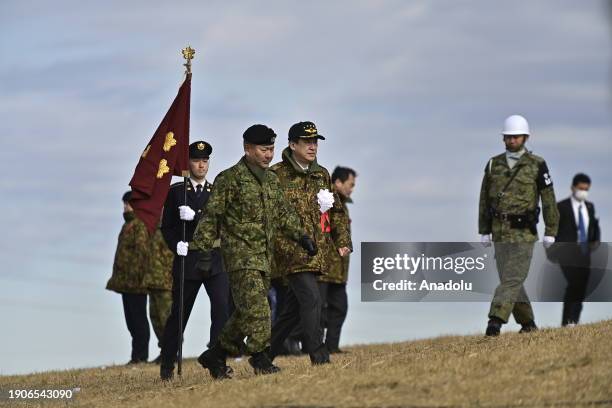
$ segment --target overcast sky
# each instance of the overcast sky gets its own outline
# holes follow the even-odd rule
[[[350,311],[342,341],[346,344],[398,340],[452,333],[477,333],[485,329],[488,304],[372,304],[359,302],[359,243],[363,241],[477,241],[477,202],[482,171],[488,158],[503,151],[500,130],[505,116],[522,113],[531,123],[530,149],[547,160],[559,199],[568,195],[572,175],[581,170],[593,177],[592,195],[606,242],[612,227],[612,176],[609,161],[612,154],[610,106],[610,33],[604,1],[385,1],[161,2],[3,1],[0,7],[0,115],[2,148],[0,152],[0,215],[4,231],[0,238],[0,317],[5,326],[0,342],[0,374],[127,362],[130,346],[119,295],[103,290],[111,271],[117,235],[122,223],[121,200],[140,154],[174,98],[182,77],[180,49],[190,43],[197,51],[193,63],[191,140],[204,139],[214,146],[209,180],[241,157],[241,133],[253,123],[264,123],[277,131],[278,159],[291,123],[313,120],[327,139],[320,144],[319,162],[331,170],[337,164],[352,166],[359,173],[352,211],[355,244],[350,281]],[[208,341],[208,308],[205,293],[201,293],[186,332],[185,355],[198,355]],[[537,322],[547,327],[560,324],[561,304],[535,304]],[[584,313],[585,322],[612,317],[611,304],[587,304]],[[151,357],[158,355],[152,332]]]

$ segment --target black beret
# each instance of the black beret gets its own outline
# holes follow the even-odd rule
[[[319,134],[318,133],[316,126],[313,122],[306,121],[304,122],[300,122],[293,125],[290,127],[288,137],[290,141],[295,141],[301,138],[304,139],[310,139],[315,138],[325,140],[325,137]]]
[[[243,136],[244,142],[257,145],[273,145],[276,139],[276,135],[274,131],[266,126],[261,124],[257,124],[250,127],[244,132]]]
[[[197,141],[189,145],[189,159],[199,159],[208,158],[212,152],[212,146],[204,141]]]
[[[131,197],[132,191],[128,191],[124,193],[122,197],[122,201],[125,203],[128,203],[130,201]]]

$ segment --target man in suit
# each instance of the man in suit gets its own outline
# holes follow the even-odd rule
[[[598,221],[595,217],[594,204],[586,200],[591,184],[591,179],[585,174],[579,173],[574,176],[571,189],[573,194],[567,199],[560,201],[557,205],[560,216],[558,234],[556,238],[556,242],[578,243],[574,245],[567,245],[560,263],[564,275],[568,283],[565,294],[562,318],[562,326],[578,324],[590,273],[590,244],[600,241],[600,231]]]
[[[187,202],[184,201],[184,182],[172,184],[165,203],[161,229],[165,240],[169,248],[177,248],[178,242],[182,241],[182,223],[186,220],[186,240],[191,242],[196,227],[211,193],[212,185],[205,179],[209,166],[209,157],[212,152],[211,145],[203,141],[196,141],[189,146],[190,178],[187,187]],[[221,256],[216,248],[211,251],[188,250],[185,261],[183,308],[184,312],[183,331],[185,328],[201,285],[203,284],[210,300],[211,310],[210,344],[215,343],[221,330],[229,317],[229,278],[224,270]],[[172,378],[179,345],[179,310],[180,274],[181,262],[180,257],[175,255],[173,265],[172,308],[164,330],[161,347],[161,361],[160,376],[162,380],[168,380]]]

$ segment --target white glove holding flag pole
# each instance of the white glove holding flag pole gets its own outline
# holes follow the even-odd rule
[[[180,241],[177,244],[177,254],[180,256],[187,256],[188,250],[188,242]]]
[[[191,221],[193,220],[195,215],[195,211],[190,208],[189,206],[183,205],[178,207],[179,209],[180,219],[186,221]]]
[[[555,241],[555,237],[551,236],[544,236],[543,239],[543,243],[545,248],[549,248]]]
[[[333,206],[334,202],[334,195],[329,190],[325,189],[321,189],[317,194],[318,203],[320,207],[320,211],[322,214],[329,210]]]
[[[481,235],[481,242],[484,247],[490,247],[491,245],[491,235],[489,234],[485,234]]]

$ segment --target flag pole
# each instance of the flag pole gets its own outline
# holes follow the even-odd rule
[[[177,372],[178,376],[182,376],[182,354],[183,342],[184,296],[185,257],[184,255],[181,258],[179,285],[179,320],[178,337],[179,341],[178,356],[178,365]],[[191,75],[191,62],[196,51],[188,45],[188,46],[181,51],[184,59],[186,60],[185,65],[185,73],[186,77]],[[190,174],[188,170],[182,170],[183,182],[183,205],[187,206],[187,183],[189,183],[189,178]],[[186,221],[182,219],[182,241],[186,241]]]

